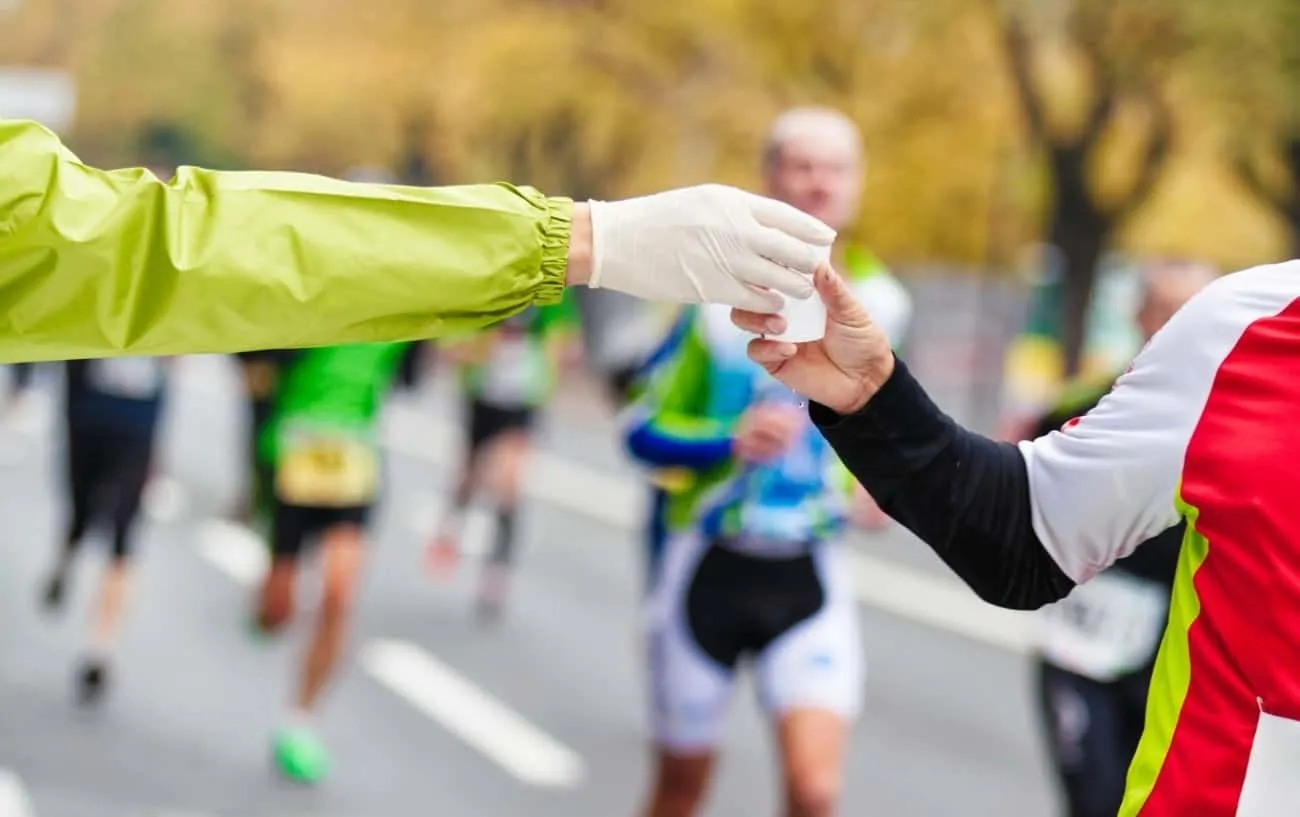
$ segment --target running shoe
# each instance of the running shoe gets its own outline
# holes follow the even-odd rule
[[[66,578],[61,571],[56,571],[47,581],[42,592],[42,605],[48,613],[61,611],[66,593]]]
[[[77,684],[78,688],[77,693],[79,702],[84,706],[93,706],[101,701],[106,691],[109,673],[107,664],[99,660],[88,660],[82,667],[79,674]]]
[[[273,748],[275,762],[281,774],[292,781],[308,784],[317,783],[325,777],[329,768],[329,757],[323,745],[310,730],[302,727],[288,727],[279,731],[275,736]]]

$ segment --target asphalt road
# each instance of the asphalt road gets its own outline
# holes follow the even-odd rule
[[[185,360],[171,402],[162,468],[178,491],[160,492],[142,537],[141,575],[111,697],[101,711],[87,714],[71,705],[72,675],[99,559],[93,548],[77,574],[75,601],[61,619],[48,620],[36,607],[37,584],[49,565],[61,512],[56,428],[0,435],[0,615],[0,817],[253,817],[600,816],[635,814],[647,780],[647,751],[637,614],[643,567],[633,528],[640,493],[635,473],[619,461],[602,421],[550,422],[530,486],[526,545],[507,619],[488,630],[471,615],[472,561],[450,585],[432,582],[420,572],[420,545],[435,517],[454,452],[455,420],[443,393],[401,398],[389,418],[391,491],[376,522],[373,558],[347,669],[333,691],[321,728],[335,755],[335,773],[324,786],[305,790],[276,781],[269,762],[269,735],[281,715],[304,636],[301,626],[272,644],[253,641],[245,626],[260,550],[247,534],[216,519],[235,497],[241,475],[241,412],[231,366],[220,357]],[[923,548],[896,531],[864,542],[857,570],[869,667],[867,709],[855,732],[843,814],[897,817],[1044,817],[1054,802],[1032,713],[1022,618],[990,615],[950,582]],[[768,734],[746,687],[734,705],[721,771],[706,814],[718,817],[777,813]]]

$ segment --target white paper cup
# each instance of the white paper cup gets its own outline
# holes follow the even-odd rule
[[[825,335],[826,309],[819,295],[815,293],[808,298],[801,300],[786,298],[784,307],[778,312],[788,322],[784,333],[768,335],[769,339],[798,343],[821,340]]]
[[[787,322],[786,332],[765,336],[770,339],[796,343],[816,341],[822,339],[825,333],[826,315],[825,306],[818,293],[814,293],[804,300],[795,299],[783,296],[784,304],[779,313]],[[818,249],[823,261],[829,261],[831,247]]]

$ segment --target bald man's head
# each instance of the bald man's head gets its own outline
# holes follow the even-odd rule
[[[1142,299],[1137,319],[1145,341],[1149,340],[1183,305],[1218,276],[1218,270],[1211,265],[1200,262],[1176,260],[1150,263],[1141,271]]]
[[[855,123],[843,113],[830,108],[797,108],[785,112],[770,126],[763,153],[763,174],[767,194],[790,204],[818,218],[836,230],[846,228],[855,218],[861,191],[863,166],[861,135]]]

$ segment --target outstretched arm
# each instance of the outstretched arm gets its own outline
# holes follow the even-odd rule
[[[27,122],[0,122],[0,291],[6,307],[0,320],[0,360],[66,359],[126,353],[156,355],[298,347],[346,342],[420,338],[467,330],[502,319],[532,303],[558,300],[565,282],[573,203],[507,184],[431,189],[351,183],[297,173],[224,173],[185,167],[168,183],[143,170],[102,171],[84,165],[47,130]]]

